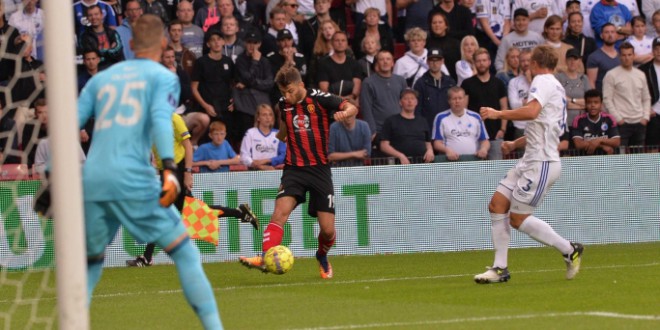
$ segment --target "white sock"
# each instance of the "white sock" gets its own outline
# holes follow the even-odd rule
[[[508,247],[510,240],[511,233],[510,232],[511,227],[510,226],[508,214],[504,214],[490,213],[492,228],[492,237],[495,253],[493,267],[506,268],[508,261]]]
[[[529,215],[522,223],[518,230],[523,232],[539,242],[554,247],[563,254],[568,254],[573,252],[573,248],[569,241],[565,239],[555,232],[552,227],[545,222],[531,215]]]

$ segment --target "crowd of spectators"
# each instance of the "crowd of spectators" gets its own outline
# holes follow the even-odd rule
[[[196,149],[195,160],[204,171],[225,170],[227,165],[242,164],[251,169],[280,168],[284,146],[272,140],[279,124],[277,102],[281,95],[272,78],[285,64],[297,67],[308,87],[339,95],[360,108],[358,119],[331,125],[330,160],[339,165],[363,164],[374,158],[393,157],[399,163],[503,158],[500,143],[524,135],[525,122],[487,120],[477,125],[474,114],[482,105],[501,110],[524,106],[530,90],[530,50],[540,44],[551,45],[559,59],[555,75],[566,91],[569,140],[571,149],[612,153],[618,151],[610,140],[620,140],[620,146],[657,145],[660,141],[660,97],[658,75],[660,68],[660,0],[534,0],[108,0],[81,0],[72,2],[78,63],[78,91],[95,74],[115,63],[135,57],[130,48],[132,22],[147,13],[159,16],[167,26],[168,47],[163,55],[163,64],[179,76],[182,85],[179,111],[184,117]],[[1,103],[5,110],[0,127],[5,132],[22,123],[14,122],[18,108],[35,106],[29,102],[42,98],[46,75],[43,70],[43,13],[37,0],[0,0],[0,42],[5,55],[0,62]],[[0,154],[24,150],[30,141],[0,134]],[[578,134],[580,129],[606,118],[604,134]],[[79,133],[85,153],[92,138],[93,120]],[[219,152],[225,157],[221,162],[210,162]],[[5,163],[16,158],[5,157]],[[590,92],[591,102],[584,97]]]

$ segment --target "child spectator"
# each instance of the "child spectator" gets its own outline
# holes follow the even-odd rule
[[[193,166],[200,166],[200,173],[206,173],[229,172],[229,165],[235,165],[240,164],[240,156],[237,155],[229,143],[225,139],[227,133],[226,126],[223,122],[215,121],[209,125],[209,135],[211,142],[200,145],[198,149],[194,152],[193,161]]]
[[[277,168],[281,168],[284,161],[286,150],[286,144],[276,138],[278,130],[273,128],[275,118],[273,110],[269,104],[261,104],[256,108],[255,121],[255,127],[248,129],[242,141],[240,158],[242,163],[251,169],[262,170],[273,170]]]

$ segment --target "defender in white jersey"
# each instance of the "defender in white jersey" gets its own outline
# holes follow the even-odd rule
[[[485,106],[480,109],[482,119],[528,120],[524,136],[515,141],[502,144],[503,153],[512,148],[527,146],[524,155],[500,182],[489,204],[492,227],[492,235],[495,252],[495,259],[492,267],[488,267],[487,271],[473,278],[479,284],[505,282],[510,279],[507,257],[511,226],[544,244],[554,247],[562,253],[567,267],[566,278],[571,280],[578,273],[584,248],[581,244],[570,242],[559,235],[545,222],[531,215],[550,188],[559,177],[561,170],[561,163],[558,148],[560,137],[566,129],[566,104],[564,87],[554,78],[553,72],[559,60],[549,45],[543,45],[535,48],[532,53],[531,68],[533,78],[527,103],[518,109],[500,111]]]

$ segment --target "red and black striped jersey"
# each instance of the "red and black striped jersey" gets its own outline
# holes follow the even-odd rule
[[[280,115],[286,126],[287,132],[287,147],[285,164],[292,166],[304,166],[323,165],[328,163],[328,151],[327,146],[331,116],[342,107],[345,100],[337,96],[314,89],[307,89],[307,96],[300,102],[293,105],[286,102],[282,96],[279,101]]]

